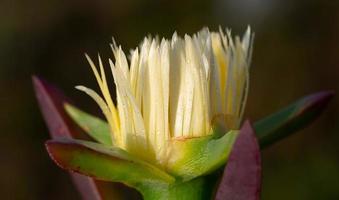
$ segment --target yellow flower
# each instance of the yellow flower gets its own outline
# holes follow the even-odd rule
[[[99,55],[99,71],[92,60],[86,55],[100,88],[103,98],[92,90],[83,86],[77,86],[77,89],[84,91],[96,101],[102,110],[110,126],[113,145],[121,148],[144,159],[161,166],[167,161],[169,141],[174,138],[189,138],[206,136],[212,134],[211,128],[215,123],[227,130],[239,128],[247,97],[249,82],[249,69],[253,36],[249,27],[241,40],[238,36],[232,39],[230,31],[210,32],[206,27],[192,36],[186,35],[182,39],[175,32],[171,39],[145,38],[138,48],[132,50],[128,61],[124,52],[115,43],[111,45],[115,61],[109,60],[109,64],[113,75],[116,87],[117,105],[112,100],[102,61]]]

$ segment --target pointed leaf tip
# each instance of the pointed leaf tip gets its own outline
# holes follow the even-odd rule
[[[63,104],[70,101],[61,91],[51,84],[44,80],[36,76],[33,76],[32,79],[35,92],[39,105],[41,112],[49,130],[49,132],[52,138],[65,137],[79,137],[83,136],[76,127],[71,121],[67,115],[63,107]]]
[[[103,144],[110,145],[112,145],[112,142],[110,129],[108,123],[104,121],[97,117],[91,115],[79,109],[74,106],[67,103],[64,106],[66,111],[73,120],[90,136],[97,141]]]
[[[322,112],[324,107],[325,108],[328,105],[329,101],[334,97],[335,93],[334,91],[322,91],[317,93],[309,95],[302,99],[300,103],[301,107],[300,109],[300,113],[312,111]]]
[[[101,180],[111,182],[119,182],[136,187],[149,184],[168,184],[173,182],[174,178],[165,172],[150,164],[143,162],[124,151],[118,148],[110,147],[96,143],[79,140],[61,139],[51,140],[46,142],[46,147],[50,156],[57,165],[64,169],[75,172]]]
[[[322,91],[305,97],[288,106],[277,112],[259,121],[254,124],[255,130],[260,143],[261,148],[268,146],[279,140],[284,138],[297,131],[305,127],[315,120],[322,112],[326,107],[335,94],[333,91]]]
[[[32,76],[32,81],[36,96],[44,119],[47,125],[50,134],[52,138],[60,138],[64,137],[69,138],[89,138],[79,132],[74,123],[71,122],[71,120],[65,112],[63,106],[65,102],[70,102],[70,100],[58,89],[54,86],[43,79],[37,76]],[[76,174],[72,173],[74,174],[70,174],[72,178],[74,183],[81,195],[82,199],[87,200],[91,200],[112,199],[116,197],[117,191],[114,184],[100,181],[96,181],[89,177],[84,176],[80,174]],[[51,156],[51,149],[47,148],[49,146],[46,142],[46,147]],[[110,190],[104,189],[106,188],[110,188]]]
[[[248,120],[246,121],[242,127],[239,135],[234,145],[225,168],[223,176],[216,193],[215,200],[223,200],[227,199],[234,200],[257,200],[260,198],[261,182],[261,158],[259,145],[252,127]]]

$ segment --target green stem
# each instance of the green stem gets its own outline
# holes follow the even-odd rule
[[[215,177],[208,177],[204,176],[206,177],[201,177],[185,182],[178,181],[173,184],[169,185],[150,185],[144,186],[140,189],[143,196],[144,200],[178,200],[182,199],[187,200],[205,200],[212,199],[213,191],[216,181]]]

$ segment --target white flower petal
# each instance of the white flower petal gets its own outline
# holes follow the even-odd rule
[[[116,63],[109,61],[116,86],[118,112],[116,109],[111,98],[103,65],[101,58],[98,55],[100,74],[91,59],[86,55],[104,98],[104,100],[92,90],[84,87],[79,88],[87,93],[99,104],[112,128],[114,135],[115,145],[156,164],[163,165],[166,161],[168,141],[174,137],[199,137],[209,134],[214,118],[228,129],[238,129],[243,115],[249,87],[249,64],[251,57],[253,38],[250,27],[246,31],[241,41],[239,37],[232,38],[230,30],[215,32],[210,32],[206,27],[192,37],[187,35],[183,39],[174,32],[171,41],[157,37],[153,38],[149,36],[144,38],[140,46],[131,52],[129,65],[125,53],[116,44],[114,40],[111,46]]]

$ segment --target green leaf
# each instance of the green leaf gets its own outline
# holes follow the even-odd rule
[[[321,113],[326,107],[328,103],[332,98],[334,96],[334,92],[328,91],[324,91],[307,96],[301,99],[287,107],[278,112],[271,115],[255,123],[254,126],[261,148],[263,148],[269,145],[274,143],[279,140],[284,138],[297,131],[305,127],[315,120]]]
[[[91,115],[75,107],[70,104],[66,103],[64,106],[66,111],[73,120],[89,135],[94,139],[99,142],[106,145],[112,145],[112,141],[110,131],[109,125],[103,120],[94,116]]]
[[[152,184],[163,185],[169,184],[174,182],[174,178],[170,175],[156,167],[140,160],[139,160],[121,149],[107,146],[100,144],[81,140],[60,139],[56,140],[50,140],[46,142],[46,147],[50,156],[61,168],[92,177],[99,180],[115,182],[120,182],[133,187],[137,189],[146,185]]]
[[[46,81],[38,77],[34,76],[32,78],[35,91],[38,102],[45,121],[49,130],[50,135],[53,139],[58,138],[66,138],[89,139],[87,135],[83,134],[78,130],[76,125],[72,121],[65,111],[63,105],[67,102],[71,101],[57,88],[53,85]],[[85,200],[117,199],[123,196],[121,193],[122,189],[129,190],[130,194],[132,189],[125,189],[128,187],[117,187],[117,184],[109,182],[98,181],[80,174],[70,174],[75,185],[81,195],[81,198]]]
[[[210,173],[217,169],[226,163],[228,157],[239,132],[237,131],[230,131],[223,136],[219,138],[215,138],[214,135],[203,137],[196,138],[172,139],[171,143],[169,146],[169,157],[167,165],[167,170],[171,173],[182,178],[185,181],[190,180],[196,177]]]

